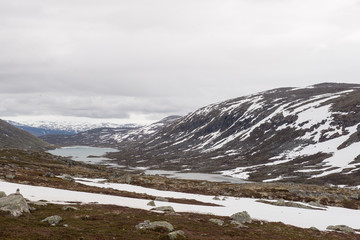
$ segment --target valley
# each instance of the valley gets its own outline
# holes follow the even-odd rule
[[[360,85],[348,84],[329,84],[325,83],[303,88],[280,88],[209,105],[184,116],[171,116],[149,125],[137,126],[101,127],[84,131],[71,135],[44,135],[38,138],[5,122],[0,120],[0,189],[5,195],[0,201],[18,189],[30,207],[30,213],[24,213],[19,217],[11,217],[7,210],[0,211],[0,221],[4,227],[0,231],[0,239],[64,239],[129,239],[171,239],[169,232],[182,231],[188,239],[295,239],[339,239],[360,239],[360,226],[357,220],[360,215],[360,130]],[[147,221],[165,221],[175,226],[171,231],[165,229],[145,230],[138,226],[146,226]],[[52,227],[40,221],[51,215],[61,215],[62,222]],[[251,217],[251,221],[241,223],[234,220],[233,215],[243,213],[245,210]],[[71,210],[63,210],[62,206],[69,206]],[[60,156],[60,150],[66,150],[64,155]],[[174,239],[183,239],[182,235]]]

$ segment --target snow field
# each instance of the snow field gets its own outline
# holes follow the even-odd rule
[[[256,199],[247,198],[221,197],[222,200],[214,200],[213,196],[167,191],[163,191],[137,186],[125,184],[107,183],[102,182],[104,179],[77,179],[76,181],[86,185],[108,188],[139,193],[144,193],[155,196],[190,199],[195,199],[199,201],[218,204],[223,206],[204,206],[156,201],[156,206],[172,206],[176,212],[193,212],[203,214],[211,214],[219,216],[230,216],[236,212],[247,211],[253,219],[275,222],[280,222],[304,228],[308,228],[313,226],[321,230],[325,230],[328,225],[337,225],[344,224],[356,229],[360,229],[360,222],[358,221],[360,216],[360,211],[356,210],[334,207],[329,207],[325,210],[315,210],[287,207],[275,206],[257,202]],[[110,204],[139,209],[149,210],[152,208],[146,205],[149,200],[106,195],[74,191],[64,190],[45,187],[11,183],[0,181],[0,190],[5,191],[7,194],[14,193],[18,187],[22,195],[31,201],[45,200],[52,203],[61,204],[65,204],[71,202]]]

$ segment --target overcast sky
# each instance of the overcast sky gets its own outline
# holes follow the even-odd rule
[[[173,114],[185,114],[208,104],[273,88],[288,86],[305,86],[323,82],[339,82],[360,83],[360,1],[352,0],[178,0],[133,0],[129,1],[105,0],[0,0],[0,116],[31,115],[59,115],[101,118],[143,118],[154,120]]]

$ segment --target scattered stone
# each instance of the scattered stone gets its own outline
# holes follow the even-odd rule
[[[132,180],[132,178],[130,174],[126,174],[125,178],[125,182],[128,184],[131,184]]]
[[[236,228],[248,228],[248,227],[240,222],[233,220],[230,222],[230,224],[235,225],[236,225]]]
[[[311,226],[313,227],[308,228],[311,230],[315,231],[319,231],[319,229],[316,229],[318,228]]]
[[[355,231],[354,229],[345,225],[331,225],[326,228],[328,230],[339,231],[349,233],[354,233]]]
[[[221,199],[217,196],[215,196],[214,195],[213,200],[219,200]]]
[[[0,198],[6,197],[7,196],[5,192],[4,191],[0,191]]]
[[[178,231],[174,231],[168,234],[168,238],[171,240],[185,239],[186,237],[184,232],[180,230],[176,230]]]
[[[62,179],[67,180],[73,182],[75,182],[74,178],[67,174],[64,174],[62,177]]]
[[[356,200],[360,200],[360,194],[354,193],[350,196],[350,199]]]
[[[150,222],[149,220],[146,220],[142,223],[140,223],[134,227],[138,230],[149,230],[165,232],[164,231],[170,232],[174,230],[174,229],[173,225],[166,221],[160,221]]]
[[[159,206],[161,207],[152,208],[151,210],[159,211],[163,211],[165,213],[173,213],[176,211],[172,208],[174,207],[168,206]]]
[[[312,201],[308,203],[310,205],[316,207],[322,208],[326,208],[326,206],[321,204],[322,203]]]
[[[42,176],[47,177],[53,178],[56,176],[54,174],[50,172],[47,172]]]
[[[161,197],[156,197],[155,200],[156,201],[168,202],[168,199]]]
[[[218,219],[213,218],[209,219],[209,221],[220,226],[223,226],[224,225],[224,221],[219,219]]]
[[[277,200],[276,202],[264,200],[260,199],[261,200],[256,200],[256,202],[259,202],[272,205],[278,206],[293,207],[306,209],[319,210],[326,210],[324,209],[311,207],[306,205],[293,202],[289,201],[286,201],[282,199]]]
[[[231,217],[233,220],[243,224],[244,223],[251,223],[252,221],[250,215],[246,212],[248,211],[242,211],[244,212],[239,212],[232,215],[231,216]]]
[[[10,212],[11,215],[17,217],[21,215],[25,212],[26,213],[30,213],[30,210],[28,205],[24,197],[20,194],[11,194],[8,196],[0,198],[0,210]]]
[[[62,210],[67,211],[77,211],[80,210],[76,207],[72,206],[64,206],[62,209]]]
[[[14,179],[15,177],[15,175],[9,174],[5,176],[5,178],[10,179]]]
[[[154,201],[152,200],[148,202],[147,205],[150,206],[156,206]]]
[[[55,226],[62,221],[62,218],[61,217],[57,215],[53,215],[53,216],[48,217],[42,220],[41,222],[45,222],[50,224],[51,226]]]
[[[38,206],[47,206],[47,203],[46,202],[38,201],[36,202],[31,202],[31,204]]]

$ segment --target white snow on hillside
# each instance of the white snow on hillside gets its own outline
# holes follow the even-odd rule
[[[325,230],[328,225],[337,225],[344,224],[356,229],[360,229],[360,224],[358,220],[360,215],[360,210],[356,210],[333,207],[329,207],[324,210],[315,210],[287,207],[274,206],[262,203],[256,202],[257,199],[226,197],[223,201],[214,200],[212,196],[158,190],[131,185],[99,182],[101,179],[94,180],[90,179],[76,179],[82,183],[88,185],[147,194],[155,196],[191,199],[195,199],[203,202],[219,204],[223,206],[204,206],[156,201],[156,206],[172,206],[176,212],[194,212],[204,214],[211,214],[221,216],[229,216],[237,212],[246,211],[255,219],[274,222],[281,222],[304,228],[308,228],[313,226],[321,230]],[[148,210],[152,207],[147,206],[148,200],[107,195],[65,190],[45,187],[34,186],[4,182],[0,182],[0,189],[4,191],[8,194],[13,193],[18,187],[24,196],[31,201],[45,200],[57,204],[66,204],[69,202],[94,203],[103,204],[111,204],[128,207]]]

